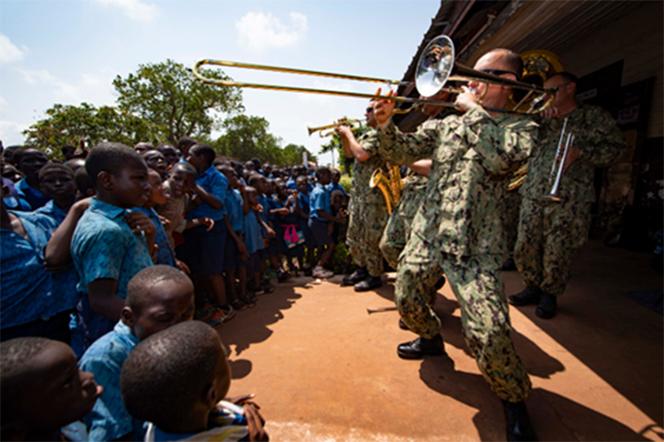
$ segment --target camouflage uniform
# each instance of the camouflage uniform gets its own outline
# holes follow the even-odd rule
[[[527,373],[515,351],[510,335],[511,329],[507,304],[497,270],[506,256],[502,219],[502,200],[506,191],[504,176],[512,170],[515,163],[526,159],[532,147],[537,125],[531,121],[510,115],[503,115],[493,118],[483,109],[474,109],[461,116],[454,115],[424,123],[415,134],[403,134],[392,124],[379,132],[382,152],[391,160],[401,163],[410,163],[418,159],[431,157],[433,161],[424,204],[417,211],[407,245],[399,260],[395,300],[404,321],[411,330],[426,338],[431,338],[440,333],[440,321],[430,306],[434,285],[443,272],[459,301],[464,336],[487,382],[500,398],[514,402],[525,399],[531,387]]]
[[[389,218],[381,239],[380,246],[383,256],[392,268],[396,269],[399,256],[405,247],[410,234],[412,222],[425,197],[428,178],[413,172],[405,178],[399,203]]]
[[[587,239],[591,216],[591,205],[594,200],[594,168],[607,166],[619,156],[624,146],[622,134],[610,114],[598,107],[585,105],[579,107],[570,114],[567,127],[575,136],[574,145],[582,151],[581,155],[563,174],[559,189],[561,203],[550,202],[543,197],[551,191],[550,174],[564,119],[547,119],[542,123],[538,145],[534,150],[528,165],[528,176],[521,190],[523,200],[520,215],[517,243],[515,249],[515,262],[527,286],[536,287],[549,294],[557,296],[563,293],[568,279],[571,261],[575,252]]]
[[[521,197],[518,190],[507,191],[504,201],[504,206],[503,219],[504,223],[506,247],[508,252],[508,257],[512,257],[517,237],[518,228],[521,204]],[[507,177],[506,186],[511,181],[511,177]]]
[[[352,171],[353,183],[350,194],[349,221],[346,244],[355,264],[360,267],[366,267],[368,272],[372,276],[380,276],[383,272],[383,258],[379,246],[380,240],[388,217],[384,199],[378,189],[371,189],[369,185],[370,179],[374,170],[384,165],[385,161],[378,154],[376,133],[373,129],[361,136],[358,142],[371,156],[366,162],[354,161]]]

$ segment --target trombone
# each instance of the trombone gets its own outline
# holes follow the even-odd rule
[[[549,182],[552,182],[552,186],[550,191],[544,198],[553,202],[561,202],[562,199],[559,195],[560,186],[564,170],[565,163],[568,155],[570,146],[572,146],[575,137],[573,133],[567,130],[568,116],[564,120],[560,135],[556,152],[549,176]]]
[[[420,55],[415,75],[415,85],[420,97],[416,98],[396,95],[385,95],[338,90],[244,82],[214,78],[206,75],[202,68],[206,65],[266,71],[318,77],[322,77],[383,84],[390,86],[397,86],[411,83],[383,78],[265,65],[224,60],[204,59],[197,61],[191,71],[198,80],[207,84],[220,86],[319,94],[360,98],[392,100],[398,103],[411,104],[410,111],[425,104],[451,108],[456,107],[452,101],[435,100],[430,98],[442,91],[454,94],[462,93],[462,88],[445,86],[449,82],[464,84],[473,81],[477,81],[511,87],[517,91],[522,91],[523,95],[515,105],[513,110],[486,109],[492,111],[531,115],[543,111],[552,101],[555,90],[542,88],[529,83],[507,79],[499,76],[475,70],[455,62],[455,49],[452,40],[445,34],[431,40]]]
[[[319,134],[321,138],[324,138],[332,135],[334,129],[342,125],[349,126],[354,129],[358,128],[362,124],[362,120],[358,119],[352,119],[344,117],[330,124],[313,127],[307,127],[308,132],[309,136],[316,132],[320,132]]]

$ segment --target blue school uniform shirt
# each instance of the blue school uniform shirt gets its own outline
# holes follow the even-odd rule
[[[78,290],[82,295],[82,314],[88,334],[88,338],[91,342],[112,329],[116,321],[101,316],[91,310],[87,293],[87,288],[90,283],[98,279],[116,279],[117,283],[116,295],[122,299],[126,299],[128,281],[141,270],[153,265],[145,239],[134,233],[125,220],[127,210],[100,200],[94,197],[89,207],[79,221],[74,233],[71,244],[71,253],[73,262],[79,276]]]
[[[201,186],[204,190],[217,198],[222,204],[221,209],[215,209],[206,203],[203,203],[193,209],[186,214],[186,219],[191,219],[203,217],[208,217],[216,221],[223,220],[226,213],[224,205],[228,188],[228,179],[213,166],[211,166],[196,178],[196,183]]]
[[[264,248],[262,231],[256,214],[254,210],[250,210],[244,217],[244,224],[245,244],[250,255]]]
[[[286,187],[289,189],[295,190],[297,189],[296,180],[292,178],[290,178],[286,183]]]
[[[330,191],[320,184],[316,184],[310,196],[310,218],[313,220],[317,220],[323,222],[327,222],[327,220],[321,218],[317,211],[320,210],[327,212],[328,214],[332,214],[331,208],[330,197]]]
[[[156,211],[152,208],[139,207],[130,210],[136,210],[148,216],[156,229],[155,242],[158,247],[157,254],[157,264],[167,265],[172,266],[176,266],[175,255],[168,240],[168,236],[162,223]]]
[[[271,199],[268,195],[264,194],[260,194],[257,198],[257,202],[263,207],[263,211],[259,215],[263,221],[267,223],[269,220],[269,211],[272,205]]]
[[[16,183],[16,187],[17,195],[27,201],[31,208],[31,210],[35,210],[45,205],[50,199],[43,194],[39,189],[34,188],[29,185],[25,178],[23,178]]]
[[[346,191],[340,183],[329,183],[328,186],[330,193],[334,191],[339,191],[345,196],[347,195]]]
[[[227,194],[226,204],[225,204],[231,226],[234,232],[239,233],[244,233],[244,227],[243,200],[241,193],[238,189],[231,189]]]
[[[32,212],[25,212],[18,214],[21,218],[27,219],[44,231],[45,235],[39,235],[36,239],[36,243],[43,258],[48,241],[52,236],[54,232],[64,220],[67,214],[64,210],[59,207],[51,200],[42,207]],[[74,266],[70,264],[64,268],[51,272],[54,293],[56,298],[60,304],[60,311],[73,310],[78,302],[79,296],[77,291],[78,275]]]
[[[114,440],[131,433],[131,440],[142,440],[144,434],[142,422],[133,419],[126,409],[122,398],[120,386],[120,377],[122,365],[139,341],[127,325],[120,320],[111,331],[107,333],[92,344],[83,355],[79,363],[80,368],[93,374],[96,382],[104,387],[103,393],[97,400],[90,413],[85,416],[84,420],[89,430],[89,441],[103,441]]]
[[[29,323],[40,319],[45,320],[58,313],[56,300],[54,294],[51,276],[44,266],[43,257],[39,244],[46,242],[48,238],[43,230],[29,220],[21,218],[20,211],[15,213],[20,219],[29,239],[27,239],[10,229],[0,228],[0,278],[2,285],[0,292],[0,324],[3,329]]]

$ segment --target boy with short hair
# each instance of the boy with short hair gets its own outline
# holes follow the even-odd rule
[[[153,149],[145,152],[141,155],[145,161],[148,167],[157,171],[162,179],[166,179],[168,175],[168,165],[164,156],[159,150]]]
[[[338,220],[332,213],[330,197],[330,192],[327,186],[330,183],[331,175],[329,168],[325,167],[319,167],[316,172],[317,182],[310,196],[310,211],[309,226],[311,230],[319,260],[313,271],[313,276],[317,278],[328,278],[333,277],[334,273],[324,268],[330,259],[333,251],[332,246],[332,235],[333,223]]]
[[[162,186],[161,176],[157,170],[150,168],[148,171],[148,179],[150,186],[149,196],[144,206],[133,209],[146,215],[153,223],[155,230],[155,243],[157,247],[156,253],[153,260],[156,264],[160,264],[179,267],[185,271],[186,265],[177,262],[175,255],[170,243],[164,226],[154,207],[167,203],[167,197]]]
[[[35,210],[46,204],[50,200],[40,191],[39,178],[39,171],[48,161],[46,154],[35,148],[27,147],[17,151],[16,157],[19,170],[24,174],[24,178],[16,183],[17,196],[25,200],[30,205],[31,210]]]
[[[103,387],[97,385],[92,375],[77,369],[75,355],[68,346],[60,342],[38,337],[25,337],[6,341],[0,344],[0,363],[1,439],[14,441],[25,440],[63,440],[61,428],[68,424],[80,420],[91,408],[103,391]]]
[[[241,414],[233,412],[219,403],[228,392],[231,380],[230,371],[223,344],[214,329],[199,321],[189,321],[174,326],[152,336],[139,344],[127,359],[122,369],[121,380],[122,393],[127,409],[135,418],[150,422],[145,441],[172,441],[188,439],[229,441],[250,440],[268,440],[268,435],[263,429],[264,421],[255,404],[245,402]]]
[[[71,256],[80,278],[78,291],[82,293],[82,313],[91,342],[111,330],[119,318],[124,305],[129,280],[142,269],[152,265],[151,253],[154,243],[155,230],[151,221],[142,213],[128,211],[134,207],[141,207],[146,201],[150,190],[146,164],[134,150],[119,143],[102,143],[92,149],[86,161],[86,169],[89,177],[96,189],[97,194],[91,201],[89,209],[82,215],[75,228],[71,242]]]
[[[194,310],[194,288],[189,278],[178,269],[162,264],[144,269],[136,274],[129,283],[126,304],[122,311],[122,318],[111,331],[92,344],[81,358],[80,365],[81,369],[91,372],[105,388],[104,392],[85,419],[91,440],[141,439],[143,435],[142,423],[133,421],[123,403],[120,388],[120,371],[124,362],[137,343],[151,335],[183,321],[192,320]]]

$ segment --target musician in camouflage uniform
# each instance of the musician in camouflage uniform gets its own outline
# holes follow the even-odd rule
[[[431,166],[431,160],[418,160],[410,166],[410,171],[404,180],[400,201],[390,216],[382,236],[380,243],[380,248],[385,259],[392,268],[396,269],[399,256],[405,247],[411,230],[412,222],[417,211],[423,203],[425,198],[428,181],[428,176]]]
[[[354,290],[358,292],[372,290],[382,285],[383,259],[379,246],[380,240],[388,218],[385,202],[379,190],[370,188],[369,184],[371,176],[374,170],[386,164],[377,151],[377,142],[373,112],[373,107],[369,106],[366,110],[365,116],[371,129],[357,140],[348,126],[338,126],[336,130],[341,139],[346,156],[354,159],[352,172],[353,182],[352,186],[349,212],[350,216],[347,234],[347,243],[349,252],[354,262],[358,266],[358,270],[343,279],[342,285],[354,285]]]
[[[551,106],[540,127],[540,140],[529,161],[527,178],[521,190],[523,200],[521,209],[515,256],[517,267],[523,276],[526,287],[521,293],[510,296],[509,301],[515,305],[539,304],[535,311],[539,317],[547,319],[555,315],[557,307],[557,297],[563,293],[568,280],[571,261],[576,251],[587,240],[591,215],[591,205],[594,200],[594,188],[593,183],[595,167],[606,167],[616,160],[625,146],[622,133],[609,113],[596,106],[578,105],[575,98],[577,80],[573,75],[564,72],[556,74],[546,81],[545,86],[558,89]],[[545,197],[551,190],[553,182],[551,172],[564,120],[567,119],[566,132],[574,135],[575,139],[568,153],[559,189],[560,202],[553,202]]]
[[[389,118],[394,105],[388,100],[380,100],[375,107],[381,150],[387,152],[389,160],[407,164],[422,157],[431,157],[433,161],[425,202],[415,216],[410,237],[398,265],[395,299],[402,318],[409,328],[420,335],[419,339],[399,345],[397,354],[404,359],[443,354],[440,321],[429,305],[431,289],[442,273],[447,277],[459,303],[464,337],[486,381],[502,401],[505,412],[508,440],[532,440],[536,437],[532,428],[524,402],[531,388],[529,377],[513,346],[508,308],[498,270],[506,255],[502,219],[502,199],[506,190],[504,176],[528,156],[533,145],[537,125],[528,119],[504,113],[488,113],[484,108],[505,109],[511,91],[509,87],[470,81],[467,90],[456,97],[456,106],[466,113],[425,122],[415,134],[401,133]],[[508,79],[516,79],[523,68],[518,54],[498,48],[486,54],[477,61],[475,69],[495,74]]]

